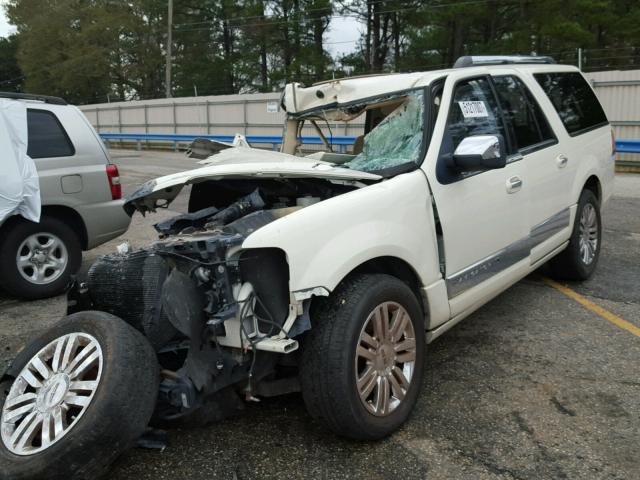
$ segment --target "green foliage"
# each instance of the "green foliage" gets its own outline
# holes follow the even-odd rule
[[[113,43],[113,34],[102,5],[74,0],[25,0],[10,2],[7,11],[11,22],[18,27],[18,61],[25,78],[25,90],[63,96],[73,101],[93,101],[103,98],[110,89],[110,70],[109,59]]]
[[[0,38],[0,91],[21,92],[23,80],[23,75],[18,64],[17,57],[17,51],[18,49],[17,38],[14,34],[6,38]]]
[[[174,0],[172,55],[172,95],[179,96],[222,94],[280,90],[286,82],[299,81],[307,84],[333,76],[389,71],[410,71],[448,67],[462,54],[546,53],[565,63],[577,63],[576,48],[584,48],[587,69],[628,68],[640,64],[640,3],[636,0],[247,0]],[[18,33],[7,39],[0,39],[0,87],[62,96],[75,103],[94,103],[108,100],[163,97],[165,92],[165,61],[167,37],[167,0],[8,0],[7,13]],[[362,33],[353,53],[333,60],[326,50],[326,33],[335,15],[347,15],[359,19]]]
[[[460,55],[501,54],[548,54],[563,62],[577,64],[577,48],[586,49],[586,68],[593,70],[640,65],[640,24],[637,19],[640,14],[640,3],[635,0],[494,0],[472,3],[462,2],[458,5],[449,0],[424,2],[416,9],[405,30],[401,69],[439,68],[450,66]]]

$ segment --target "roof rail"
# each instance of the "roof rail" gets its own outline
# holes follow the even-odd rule
[[[463,56],[458,58],[452,68],[460,68],[476,66],[513,64],[555,64],[556,62],[552,57],[548,56],[507,55],[497,56]]]
[[[62,98],[58,97],[43,95],[22,93],[10,92],[0,92],[0,98],[4,98],[20,100],[31,100],[40,101],[46,103],[58,105],[67,105],[68,103]]]

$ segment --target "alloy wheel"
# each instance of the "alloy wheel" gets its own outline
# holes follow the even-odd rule
[[[84,333],[71,333],[58,338],[51,342],[30,359],[15,380],[5,400],[0,421],[1,439],[7,449],[17,455],[32,455],[50,447],[72,430],[89,406],[100,383],[103,363],[103,353],[98,341],[91,335]]]
[[[66,246],[59,237],[50,233],[43,232],[30,235],[24,240],[19,247],[17,252],[16,259],[17,266],[21,276],[30,283],[35,284],[42,285],[51,283],[58,279],[64,272],[69,262],[69,255]]]
[[[357,390],[360,400],[368,412],[376,416],[387,416],[397,409],[406,396],[410,387],[415,367],[416,355],[416,339],[412,321],[406,309],[396,302],[384,302],[376,307],[369,315],[361,331],[356,349],[355,368]]]
[[[595,208],[591,203],[586,203],[582,210],[579,223],[579,249],[581,261],[586,265],[588,265],[592,263],[596,255],[598,244],[598,220]]]

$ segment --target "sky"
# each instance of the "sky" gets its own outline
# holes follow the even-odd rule
[[[355,18],[349,17],[333,17],[328,31],[325,35],[326,48],[335,58],[347,53],[354,51],[359,37],[363,27]],[[16,29],[8,23],[4,9],[7,0],[0,0],[0,37],[6,37]]]
[[[354,51],[357,45],[357,41],[363,31],[364,27],[358,20],[352,17],[334,17],[331,21],[328,31],[325,36],[326,48],[335,58]]]
[[[4,8],[7,2],[5,1],[0,1],[0,36],[5,37],[11,33],[16,29],[8,23],[5,12]]]

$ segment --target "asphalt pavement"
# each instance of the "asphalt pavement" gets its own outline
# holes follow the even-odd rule
[[[249,405],[241,415],[205,428],[169,431],[169,446],[164,452],[138,449],[125,453],[112,469],[109,479],[269,479],[273,478],[364,479],[640,479],[640,338],[632,329],[640,326],[640,175],[622,174],[616,177],[615,195],[603,210],[604,232],[600,263],[592,280],[568,285],[572,292],[604,311],[586,307],[544,281],[544,271],[528,276],[428,346],[426,375],[415,413],[399,432],[380,442],[355,442],[333,436],[307,415],[300,395],[294,394]],[[65,314],[65,297],[25,303],[0,294],[0,371],[30,338]],[[149,178],[197,166],[181,154],[112,151],[119,166],[126,194]],[[155,238],[151,224],[186,209],[187,190],[166,210],[144,219],[137,214],[127,234],[84,255],[83,268],[87,268],[98,255],[113,251],[125,238],[136,248]],[[632,327],[625,329],[610,321],[616,317]]]

